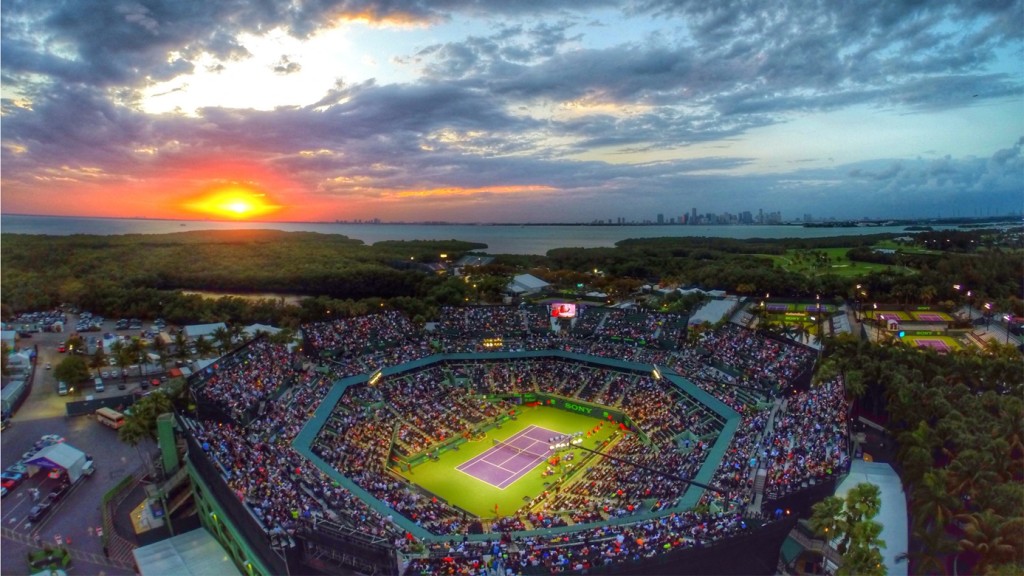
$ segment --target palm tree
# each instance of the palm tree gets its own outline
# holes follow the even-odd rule
[[[241,342],[245,334],[244,326],[243,328],[240,323],[236,323],[231,325],[228,329],[230,336],[232,342]]]
[[[152,344],[153,350],[158,354],[162,372],[166,370],[166,363],[168,356],[167,344],[163,340],[159,333],[154,339]]]
[[[173,411],[173,403],[167,395],[162,393],[154,393],[140,399],[132,405],[131,413],[126,415],[124,424],[118,431],[119,439],[127,444],[136,448],[140,457],[147,464],[147,471],[152,472],[149,460],[143,456],[140,446],[142,441],[147,439],[157,441],[157,418],[162,414]]]
[[[947,491],[948,473],[943,469],[933,469],[924,473],[919,483],[913,486],[912,499],[912,512],[914,523],[918,530],[924,531],[931,530],[943,530],[949,525],[953,518],[962,508],[962,502]]]
[[[144,370],[145,364],[145,349],[140,338],[133,337],[126,347],[128,355],[129,355],[133,362],[138,363],[140,367],[140,375],[145,376]]]
[[[195,341],[196,352],[200,357],[204,357],[209,355],[214,349],[213,344],[207,340],[202,336],[199,336]]]
[[[976,498],[979,492],[984,491],[994,484],[999,483],[1000,479],[996,469],[996,455],[985,451],[969,449],[960,452],[947,468],[949,472],[948,485],[951,493]]]
[[[989,566],[1014,561],[1016,556],[1020,555],[1021,532],[1024,527],[1020,518],[1009,519],[996,515],[990,509],[960,517],[965,523],[963,536],[958,543],[961,552],[969,552],[976,556],[972,573],[984,574]]]
[[[845,499],[834,496],[826,498],[812,507],[812,515],[809,522],[812,529],[831,543],[839,540],[835,548],[843,557],[843,564],[837,574],[859,575],[864,574],[884,576],[880,548],[885,547],[885,543],[879,539],[882,525],[872,519],[880,509],[880,489],[876,484],[862,483],[853,487],[847,494]]]
[[[123,383],[127,381],[127,372],[126,367],[132,363],[130,352],[120,339],[111,344],[111,352],[119,369]]]
[[[211,335],[213,340],[217,342],[216,346],[219,353],[222,355],[230,349],[232,344],[232,339],[230,331],[224,327],[218,327]]]
[[[135,448],[140,459],[146,467],[147,473],[151,473],[152,469],[150,459],[143,454],[141,447],[141,443],[146,439],[148,435],[144,427],[140,421],[134,417],[134,412],[125,417],[125,422],[118,430],[118,438],[123,442]]]
[[[914,528],[912,542],[917,542],[920,546],[920,550],[908,551],[897,556],[896,562],[907,560],[911,563],[909,573],[914,574],[947,574],[945,558],[948,554],[955,552],[957,548],[954,542],[946,531],[940,527],[928,530]]]
[[[188,356],[187,345],[188,345],[186,336],[183,330],[178,330],[174,336],[175,358],[184,359]]]
[[[288,345],[294,342],[296,337],[295,331],[289,328],[283,328],[278,332],[268,337],[268,339],[271,343],[283,345]]]

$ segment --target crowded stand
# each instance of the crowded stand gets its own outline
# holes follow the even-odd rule
[[[441,309],[439,319],[436,325],[436,330],[442,334],[463,336],[472,335],[500,335],[512,337],[522,335],[528,331],[527,321],[523,310],[517,307],[507,306],[473,306],[471,307],[445,307]]]
[[[247,346],[206,369],[194,384],[198,398],[216,406],[237,421],[243,421],[251,417],[253,410],[277,390],[291,385],[297,374],[293,366],[293,356],[286,346],[271,344],[267,339],[258,339]]]
[[[529,331],[535,334],[539,334],[551,330],[551,318],[549,306],[544,305],[529,305],[522,307],[523,314]]]
[[[513,573],[579,570],[647,558],[665,551],[696,546],[739,533],[746,527],[742,513],[755,501],[754,478],[758,469],[767,469],[766,499],[782,497],[835,472],[847,463],[845,400],[840,383],[829,383],[772,405],[768,390],[784,390],[814,362],[814,353],[730,324],[705,334],[698,347],[674,346],[666,350],[640,344],[636,340],[682,341],[678,318],[662,314],[595,308],[585,309],[568,334],[554,334],[544,306],[444,308],[431,335],[395,311],[302,326],[304,338],[328,375],[297,369],[296,357],[286,349],[259,339],[218,362],[216,368],[196,376],[197,399],[220,408],[230,421],[188,420],[188,428],[220,470],[226,483],[269,534],[293,534],[324,518],[392,541],[398,549],[411,550],[410,537],[387,515],[379,513],[304,459],[290,444],[337,380],[447,352],[485,352],[480,337],[496,334],[503,339],[497,351],[556,350],[672,369],[740,414],[742,418],[721,461],[716,463],[712,483],[724,494],[705,493],[700,503],[726,502],[726,511],[672,511],[690,484],[650,472],[661,468],[683,478],[694,478],[723,427],[720,417],[670,382],[643,374],[557,358],[448,360],[383,378],[373,386],[351,384],[343,393],[310,447],[313,452],[392,511],[450,542],[428,542],[427,550],[408,565],[405,574],[477,574],[500,567]],[[501,398],[530,392],[550,394],[622,410],[636,427],[616,433],[607,453],[643,465],[633,468],[597,456],[556,491],[517,511],[481,524],[495,538],[486,542],[457,538],[471,531],[465,513],[401,480],[392,463],[427,453],[455,437],[467,438],[515,406]],[[578,525],[579,529],[559,536],[523,535],[519,531]],[[631,515],[662,510],[666,515],[630,522]]]
[[[311,323],[303,325],[302,330],[308,346],[317,353],[340,357],[354,356],[370,350],[390,348],[405,342],[415,340],[422,335],[422,330],[411,322],[405,315],[397,311],[390,310],[377,314],[338,319],[330,322]]]
[[[704,333],[698,346],[703,349],[713,362],[730,367],[739,373],[738,378],[767,388],[776,383],[792,380],[808,369],[812,365],[815,353],[809,348],[788,344],[765,335],[733,324],[726,324],[719,330]]]
[[[766,493],[772,499],[780,498],[834,474],[840,470],[848,463],[847,424],[847,413],[844,387],[840,381],[830,381],[788,398],[777,416],[771,445],[765,445],[763,457],[769,462]]]
[[[291,447],[291,442],[330,388],[331,382],[310,371],[275,402],[268,402],[266,410],[246,424],[187,418],[181,419],[193,437],[219,469],[226,484],[247,507],[268,537],[291,536],[304,526],[319,518],[327,518],[367,534],[394,539],[401,535],[394,524],[375,512],[359,498],[332,482],[322,471],[311,465]]]

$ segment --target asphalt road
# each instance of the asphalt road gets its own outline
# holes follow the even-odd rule
[[[86,399],[82,391],[62,397],[57,395],[55,377],[43,367],[49,361],[54,367],[64,355],[57,352],[57,346],[68,335],[41,333],[22,341],[21,345],[36,344],[39,351],[31,394],[13,417],[11,426],[0,434],[0,464],[4,468],[16,463],[44,434],[56,434],[64,437],[68,444],[93,456],[96,473],[77,482],[51,511],[34,525],[26,518],[33,503],[31,488],[37,488],[43,498],[58,483],[41,472],[29,478],[0,501],[0,516],[3,544],[0,548],[0,572],[5,575],[30,574],[24,553],[44,542],[56,543],[59,537],[72,551],[71,574],[133,575],[133,570],[107,562],[104,557],[100,538],[96,534],[96,528],[102,526],[101,502],[103,495],[124,478],[143,469],[140,451],[120,442],[115,431],[100,424],[92,416],[66,417],[65,402]],[[96,396],[126,394],[109,385],[107,391]],[[144,451],[155,451],[155,444],[149,443],[140,447]]]

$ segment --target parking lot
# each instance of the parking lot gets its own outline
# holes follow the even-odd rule
[[[158,363],[133,364],[122,368],[108,364],[95,368],[91,368],[92,378],[89,382],[71,383],[67,395],[53,400],[50,413],[54,413],[68,401],[114,397],[132,393],[136,390],[146,391],[166,382],[168,371],[176,367],[176,361],[170,358],[163,367]],[[23,338],[20,342],[20,347],[35,346],[38,354],[35,386],[44,386],[56,394],[58,383],[52,372],[69,353],[63,345],[74,332],[78,317],[68,314],[70,332],[57,333],[43,332],[32,334],[31,338]],[[115,320],[104,320],[98,327],[98,331],[78,333],[85,339],[92,338],[101,339],[106,333],[121,336],[140,336],[141,330],[117,329]],[[103,391],[97,391],[95,380],[98,376],[102,382]],[[142,327],[151,332],[155,327],[148,323]]]
[[[34,333],[31,338],[21,339],[20,346],[37,345],[38,354],[31,392],[0,436],[0,468],[7,469],[22,459],[44,435],[56,435],[64,438],[68,444],[92,456],[96,473],[81,480],[58,498],[49,509],[33,522],[29,517],[31,509],[62,484],[59,478],[49,478],[45,471],[24,479],[0,500],[0,519],[3,525],[3,544],[0,548],[0,563],[4,574],[29,574],[24,553],[42,544],[62,542],[73,551],[72,573],[120,575],[132,574],[131,570],[111,565],[105,561],[101,541],[96,529],[102,526],[102,496],[129,474],[140,474],[144,467],[139,453],[153,453],[157,447],[151,442],[140,444],[139,450],[119,442],[116,431],[102,425],[92,416],[66,417],[65,401],[85,400],[87,395],[99,397],[122,395],[139,387],[139,378],[129,378],[125,391],[118,390],[116,384],[97,394],[90,384],[86,390],[77,389],[66,396],[58,396],[53,370],[64,356],[56,348],[69,337],[68,333]],[[45,369],[46,362],[51,364],[51,370]],[[33,491],[38,490],[38,501]]]

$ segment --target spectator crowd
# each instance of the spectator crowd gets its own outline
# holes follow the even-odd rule
[[[706,334],[694,347],[683,344],[672,316],[590,308],[566,331],[556,331],[541,309],[510,307],[446,308],[431,334],[396,312],[305,325],[302,330],[310,359],[328,370],[318,372],[287,348],[258,339],[193,377],[197,400],[220,409],[221,419],[185,418],[187,429],[222,473],[224,481],[270,537],[292,536],[325,520],[385,539],[409,553],[418,545],[394,520],[401,515],[434,534],[453,537],[446,543],[433,543],[407,567],[406,574],[464,574],[579,571],[609,564],[645,559],[670,550],[703,545],[741,532],[746,525],[742,514],[753,501],[756,471],[766,471],[765,500],[780,498],[836,473],[848,464],[845,398],[841,381],[833,382],[781,399],[772,394],[789,389],[814,361],[812,352],[729,324]],[[599,458],[533,508],[523,509],[483,525],[494,536],[486,542],[464,540],[475,519],[402,481],[389,470],[396,460],[427,454],[454,439],[476,435],[481,427],[514,409],[511,394],[545,394],[606,406],[625,413],[633,429],[617,435],[607,448],[610,454],[643,465],[635,468]],[[695,478],[723,428],[722,418],[684,390],[654,375],[549,356],[495,360],[485,356],[456,360],[448,358],[386,377],[374,385],[348,385],[313,442],[312,452],[386,506],[386,514],[370,506],[297,453],[290,444],[338,379],[445,353],[481,351],[480,337],[501,336],[500,350],[554,350],[656,366],[675,371],[740,414],[741,421],[710,481],[723,493],[706,493],[697,509],[673,512],[689,484],[650,472],[662,467],[681,479]],[[519,531],[570,525],[579,529],[559,535],[527,536]],[[666,331],[676,346],[664,348]]]

